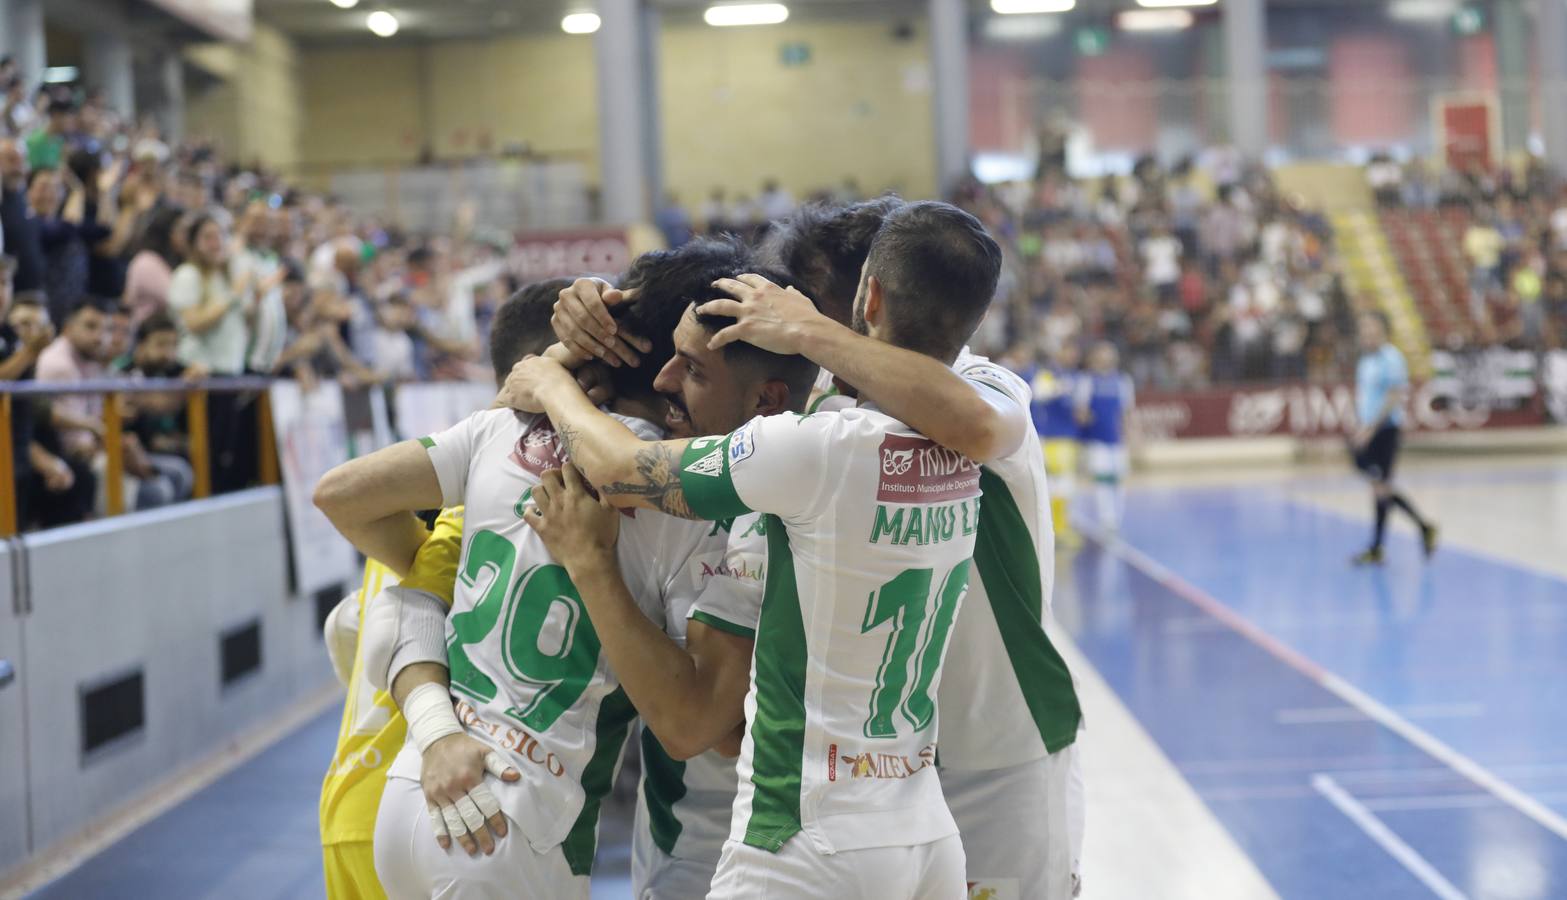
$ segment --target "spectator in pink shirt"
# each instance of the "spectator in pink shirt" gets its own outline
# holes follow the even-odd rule
[[[173,268],[181,261],[173,242],[173,233],[184,212],[176,207],[160,207],[151,214],[128,267],[123,298],[124,304],[131,312],[131,327],[135,330],[150,314],[166,309]]]

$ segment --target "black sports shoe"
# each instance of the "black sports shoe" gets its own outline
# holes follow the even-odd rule
[[[1428,524],[1421,527],[1421,535],[1423,548],[1425,557],[1429,559],[1433,555],[1437,546],[1438,528],[1434,525]]]
[[[1356,566],[1379,565],[1383,563],[1383,550],[1379,547],[1372,547],[1351,558],[1351,563]]]

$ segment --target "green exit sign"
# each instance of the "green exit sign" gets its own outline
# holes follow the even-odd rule
[[[811,58],[811,48],[809,44],[802,42],[783,43],[780,48],[780,59],[783,66],[802,66],[808,64]]]
[[[1074,43],[1078,53],[1083,56],[1093,57],[1101,55],[1106,52],[1109,42],[1109,30],[1102,27],[1083,27],[1076,30],[1074,37]]]

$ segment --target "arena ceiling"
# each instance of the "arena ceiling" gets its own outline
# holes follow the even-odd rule
[[[401,29],[392,40],[409,41],[478,37],[499,32],[556,31],[564,14],[594,7],[592,0],[360,0],[353,9],[343,10],[327,0],[256,0],[255,11],[259,19],[301,40],[311,42],[377,41],[366,29],[365,16],[374,9],[392,9],[400,19]],[[794,19],[880,18],[891,22],[924,17],[925,0],[785,0]],[[697,21],[710,0],[650,0],[664,12],[667,21]],[[1109,12],[1134,7],[1134,0],[1078,0],[1077,13]],[[1265,0],[1271,6],[1363,6],[1366,0]],[[988,12],[988,0],[968,0],[975,13]]]

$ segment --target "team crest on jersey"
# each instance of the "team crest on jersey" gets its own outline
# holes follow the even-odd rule
[[[716,448],[706,455],[684,467],[687,473],[712,477],[717,477],[722,474],[724,453],[723,448]]]
[[[538,417],[522,436],[510,455],[510,460],[526,471],[537,476],[548,470],[561,468],[568,459],[560,447],[558,435],[548,418]]]
[[[890,434],[885,436],[879,450],[881,473],[877,499],[884,502],[907,503],[941,502],[968,498],[979,495],[979,466],[965,456],[923,437]]]

